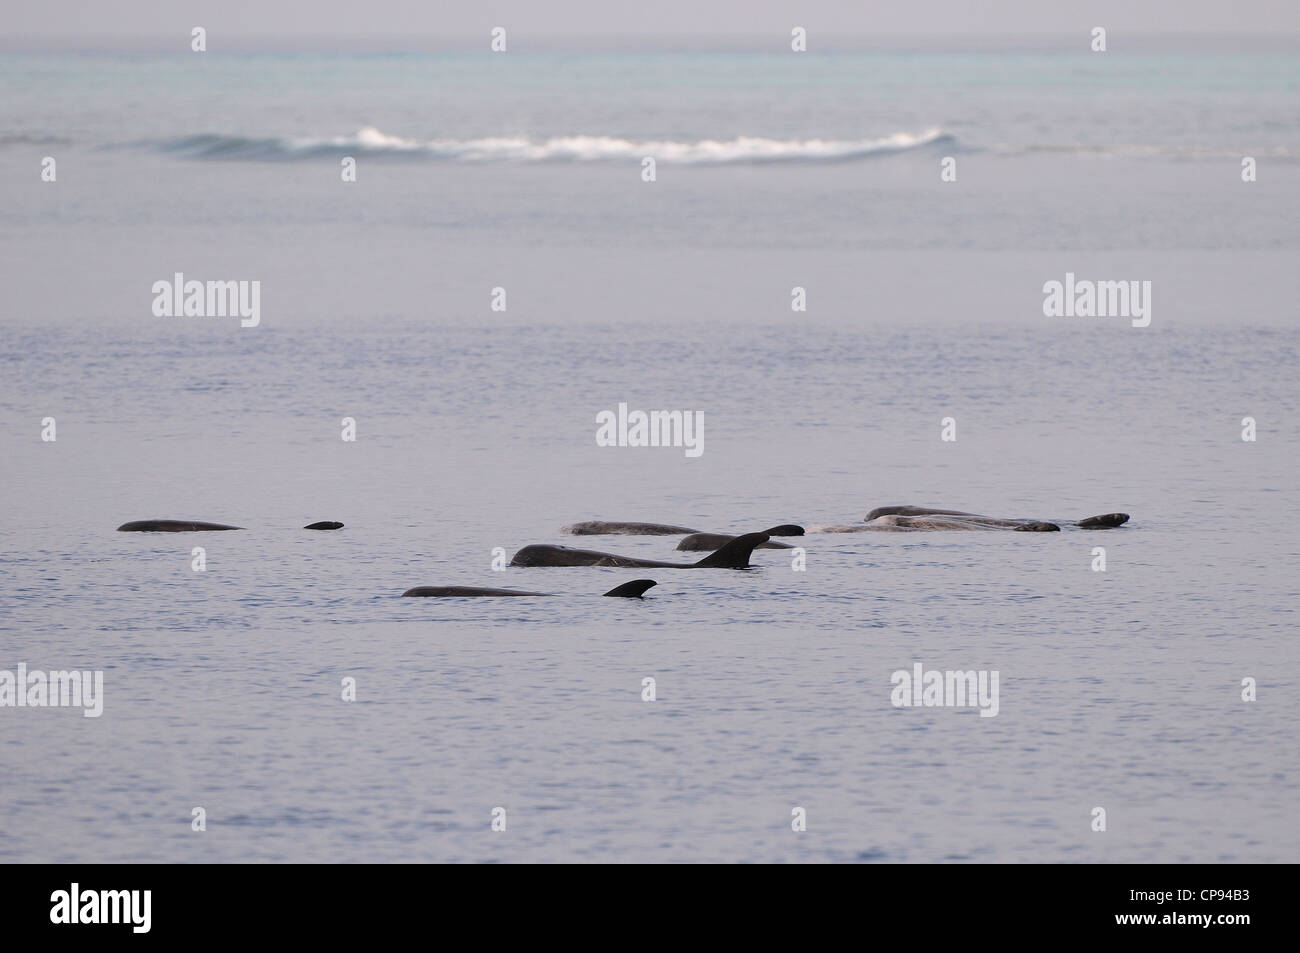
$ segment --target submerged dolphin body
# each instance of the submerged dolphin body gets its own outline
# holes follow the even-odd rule
[[[866,524],[868,528],[911,530],[966,530],[1009,529],[1017,531],[1048,532],[1060,531],[1060,526],[1051,522],[1032,520],[1008,520],[996,518],[972,516],[909,516],[892,514],[878,517]]]
[[[534,567],[606,566],[625,568],[714,568],[749,569],[749,558],[755,548],[769,539],[768,533],[751,533],[737,537],[696,563],[675,563],[631,557],[554,545],[540,544],[525,546],[512,557],[511,566]]]
[[[975,517],[979,515],[961,511],[904,505],[892,506],[879,507],[870,511],[864,519],[869,522],[879,517],[888,515],[915,516],[930,516],[935,515]]]
[[[449,587],[415,587],[403,593],[403,597],[548,597],[556,594],[502,589],[451,586]],[[646,590],[658,584],[653,580],[643,579],[625,583],[603,594],[607,597],[641,598]]]
[[[563,527],[560,532],[564,534],[577,535],[684,535],[700,532],[693,529],[667,524],[614,521],[585,521]]]

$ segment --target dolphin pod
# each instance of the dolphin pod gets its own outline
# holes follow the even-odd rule
[[[244,528],[230,525],[199,521],[163,520],[140,520],[125,523],[118,527],[118,531],[129,532],[187,532],[239,530]],[[343,528],[344,524],[336,521],[318,521],[302,528],[310,530],[335,530]]]
[[[450,586],[444,587],[432,587],[426,586],[412,588],[403,593],[403,597],[548,597],[555,594],[505,589]],[[646,590],[658,584],[654,580],[642,579],[622,584],[602,595],[608,597],[641,598]]]
[[[673,569],[710,568],[749,569],[749,558],[755,548],[769,539],[768,533],[749,533],[732,539],[714,552],[695,563],[672,563],[554,545],[538,544],[526,546],[515,553],[510,565],[520,567],[548,567],[603,566],[626,568],[669,568]]]
[[[595,567],[679,569],[702,568],[749,569],[751,555],[756,548],[792,549],[789,544],[770,541],[773,536],[805,536],[805,528],[795,524],[782,524],[763,531],[734,536],[702,532],[670,524],[627,522],[587,521],[564,527],[561,531],[573,535],[682,535],[677,551],[710,551],[708,555],[694,563],[677,563],[546,544],[527,545],[514,554],[510,567]],[[1121,527],[1131,519],[1127,513],[1112,512],[1075,520],[1048,521],[1028,518],[998,518],[962,511],[906,505],[878,507],[869,512],[862,523],[845,526],[812,526],[813,533],[898,532],[947,530],[974,531],[999,529],[1026,532],[1058,532],[1063,525],[1089,530]],[[420,586],[405,591],[403,597],[548,597],[556,594],[521,590],[456,586]],[[211,522],[184,520],[137,520],[120,525],[118,532],[190,532],[239,530],[243,527]],[[610,597],[639,598],[657,582],[641,578],[618,586],[602,595]],[[305,525],[304,530],[339,530],[345,524],[335,521],[320,521]]]

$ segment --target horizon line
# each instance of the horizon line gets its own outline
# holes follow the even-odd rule
[[[1088,53],[1088,31],[982,32],[948,33],[906,32],[868,34],[810,30],[806,55],[827,52],[997,51],[1005,50]],[[789,33],[709,33],[696,30],[656,33],[508,33],[511,52],[617,53],[622,52],[773,52],[789,52]],[[490,52],[488,30],[480,34],[338,33],[226,33],[208,30],[208,52],[308,52],[363,53]],[[189,52],[190,28],[171,33],[33,33],[0,35],[0,52]],[[1300,46],[1300,32],[1177,29],[1165,31],[1108,31],[1110,54],[1162,45],[1197,47],[1222,46],[1225,53],[1241,47],[1290,49]]]

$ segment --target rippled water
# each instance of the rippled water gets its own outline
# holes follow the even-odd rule
[[[149,148],[112,148],[105,117],[75,112],[56,87],[41,127],[63,138],[57,184],[0,179],[0,247],[7,297],[1,329],[0,667],[103,669],[105,713],[0,708],[0,856],[9,861],[459,860],[1296,861],[1297,770],[1296,317],[1296,166],[1279,160],[1246,187],[1233,159],[1003,153],[992,146],[1082,94],[1035,90],[1037,63],[1008,78],[964,59],[905,104],[921,121],[774,125],[758,110],[729,115],[727,133],[871,137],[952,124],[930,104],[981,75],[993,85],[955,184],[939,185],[931,147],[841,164],[669,166],[652,185],[618,162],[464,165],[385,159],[342,186],[334,156],[268,162],[196,160]],[[681,561],[673,538],[561,537],[561,525],[592,518],[671,522],[722,533],[785,523],[850,523],[883,503],[941,505],[997,515],[1068,519],[1120,509],[1134,518],[1119,531],[809,535],[804,573],[784,551],[758,551],[754,570],[491,569],[493,552],[548,541]],[[1154,280],[1153,322],[1043,318],[1041,284],[1066,273]],[[150,286],[174,273],[263,281],[263,323],[153,317]],[[595,414],[618,405],[704,411],[705,453],[595,446]],[[892,707],[890,674],[912,666],[1000,672],[1000,713]],[[204,83],[167,92],[147,65],[78,60],[67,76],[119,84],[106,109],[176,118]],[[728,112],[734,64],[701,58],[693,112],[672,128],[623,116],[613,135],[698,137],[705,117]],[[562,88],[542,120],[390,130],[415,137],[600,132],[594,93],[565,126]],[[1163,111],[1149,143],[1230,146],[1235,112],[1215,99],[1205,115]],[[191,116],[131,133],[137,140],[215,132],[261,135],[276,122],[269,105],[240,128]],[[399,599],[414,585],[504,586],[556,593],[550,600]],[[244,532],[170,535],[115,533],[122,521],[155,517],[229,521]],[[1252,83],[1295,105],[1265,65],[1231,59],[1229,91]],[[1137,133],[1148,87],[1130,77],[1122,127]],[[656,578],[645,601],[598,598],[622,580]],[[2,155],[35,169],[50,144],[7,144]],[[412,67],[350,64],[385,88]],[[1256,123],[1246,137],[1290,149],[1290,134]],[[312,115],[284,134],[347,135]],[[575,66],[584,88],[612,68],[604,59]],[[789,311],[792,286],[808,288],[809,311]],[[348,524],[336,534],[298,529],[323,518]],[[290,62],[234,68],[300,76]],[[850,62],[831,88],[878,68]],[[133,100],[138,84],[160,91],[156,109]],[[509,311],[489,310],[492,287],[508,288]],[[790,831],[792,807],[807,808],[808,831]],[[57,442],[39,440],[44,416],[57,418]],[[1244,677],[1258,679],[1259,701],[1240,700]],[[1258,441],[1240,440],[1245,415],[1258,419]],[[341,418],[356,418],[357,442],[340,440]],[[207,571],[191,572],[192,546],[206,548]],[[957,419],[957,442],[938,439],[945,416]],[[1107,832],[1089,830],[1095,806],[1107,809]],[[190,831],[193,807],[206,808],[208,830]],[[508,830],[490,831],[495,806],[507,808]],[[1093,547],[1106,547],[1107,572],[1092,572]],[[357,701],[340,700],[342,678],[356,679]],[[478,95],[504,100],[500,76]],[[1023,93],[998,112],[1005,86]]]

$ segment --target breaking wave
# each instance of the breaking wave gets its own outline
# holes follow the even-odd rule
[[[954,141],[952,136],[934,128],[918,134],[900,132],[881,138],[854,140],[784,140],[756,137],[698,141],[636,140],[604,136],[570,136],[536,139],[525,137],[492,137],[473,139],[410,139],[389,135],[373,128],[365,128],[350,136],[329,138],[253,137],[206,134],[135,144],[195,159],[291,160],[350,155],[386,156],[455,161],[582,162],[609,160],[637,160],[650,155],[660,162],[697,164],[848,161]]]

